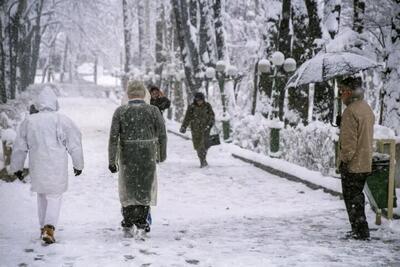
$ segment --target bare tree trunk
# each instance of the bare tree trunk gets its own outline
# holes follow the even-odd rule
[[[5,57],[6,57],[4,48],[3,43],[3,31],[2,18],[0,18],[0,99],[2,103],[6,103],[7,101],[7,96],[6,85],[5,74],[6,70],[5,61]]]
[[[291,55],[291,40],[290,29],[291,7],[291,0],[283,0],[282,7],[282,12],[279,30],[278,49],[281,52],[287,57]],[[283,120],[284,112],[284,106],[285,92],[284,88],[286,83],[287,77],[276,77],[274,85],[275,94],[274,105],[278,111],[278,116],[280,120]]]
[[[35,27],[34,32],[35,37],[33,41],[32,50],[30,69],[30,77],[29,84],[33,84],[35,81],[36,74],[39,57],[41,40],[42,36],[42,31],[41,22],[42,14],[43,10],[44,0],[39,0],[36,5],[36,23]]]
[[[188,98],[191,99],[192,95],[200,89],[201,85],[201,78],[195,75],[199,73],[199,57],[197,48],[192,38],[193,38],[188,22],[189,19],[188,8],[186,0],[171,0],[173,10],[175,19],[175,26],[177,30],[179,44],[181,57],[184,67],[187,84],[189,88],[191,94],[188,94]]]
[[[95,84],[97,85],[98,83],[98,55],[96,54],[95,53],[94,69],[93,77],[94,83]]]
[[[222,13],[222,1],[224,0],[215,0],[214,5],[214,19],[215,31],[217,50],[217,56],[218,60],[224,60],[225,58],[225,37],[223,24]]]
[[[10,17],[9,34],[9,49],[10,71],[9,75],[10,79],[10,98],[14,100],[16,96],[17,84],[17,80],[18,58],[20,47],[20,42],[19,33],[22,26],[21,23],[21,18],[23,13],[26,9],[27,5],[27,0],[17,0],[19,1],[14,3],[17,4],[17,10],[14,16]]]
[[[124,73],[122,79],[122,84],[124,91],[126,91],[129,77],[128,76],[130,71],[131,57],[131,33],[129,27],[130,26],[129,19],[129,8],[127,0],[122,0],[123,14],[124,39],[125,54],[124,63]]]
[[[158,12],[157,13],[158,15],[156,23],[156,45],[155,49],[156,53],[156,66],[155,73],[161,76],[162,74],[165,61],[165,55],[164,57],[165,50],[165,46],[164,48],[165,42],[165,35],[164,37],[166,21],[165,16],[165,11],[164,4],[160,1],[156,4],[158,4],[157,8]]]
[[[60,82],[63,83],[65,78],[66,72],[67,74],[68,63],[69,59],[68,58],[69,42],[69,38],[70,37],[66,36],[64,47],[63,59],[63,63],[62,70],[60,76]]]
[[[362,33],[364,28],[364,21],[365,11],[366,7],[365,0],[353,0],[354,16],[353,26],[353,30],[359,33]]]
[[[211,30],[210,27],[211,24],[210,19],[210,8],[208,0],[198,0],[199,5],[200,17],[199,41],[199,55],[201,60],[204,67],[209,66],[215,66],[215,61],[212,49],[212,39],[210,35]]]
[[[139,37],[138,35],[139,41],[138,39],[139,45],[139,66],[143,66],[145,62],[145,55],[146,51],[145,42],[146,37],[145,28],[144,14],[145,12],[142,0],[139,0],[137,4],[138,20],[138,29]]]

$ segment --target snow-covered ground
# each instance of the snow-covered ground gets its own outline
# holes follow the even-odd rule
[[[70,178],[70,189],[65,195],[59,226],[56,233],[57,243],[47,247],[41,246],[36,211],[36,196],[29,191],[29,185],[18,182],[8,183],[0,182],[0,266],[307,266],[400,266],[400,235],[386,225],[372,232],[373,241],[365,242],[343,239],[349,227],[343,201],[321,191],[314,191],[304,186],[271,175],[233,158],[223,146],[211,149],[209,158],[210,168],[198,169],[199,164],[190,142],[173,135],[169,136],[169,159],[159,167],[159,205],[152,209],[154,223],[148,239],[144,241],[123,238],[120,226],[121,215],[117,191],[117,177],[108,172],[107,153],[108,132],[112,114],[117,105],[107,99],[65,98],[61,100],[61,111],[71,117],[81,128],[83,132],[86,167],[82,176]],[[367,212],[371,227],[375,227],[373,213]]]

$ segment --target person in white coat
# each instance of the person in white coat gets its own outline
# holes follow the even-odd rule
[[[68,117],[57,113],[59,107],[56,95],[51,88],[45,88],[38,96],[35,105],[36,109],[40,112],[31,115],[20,124],[16,141],[13,147],[13,151],[11,161],[11,170],[18,178],[22,178],[22,172],[26,158],[29,152],[29,171],[31,179],[31,191],[37,193],[38,214],[41,231],[41,238],[45,243],[50,244],[55,242],[54,233],[59,217],[62,195],[67,190],[68,184],[68,153],[71,157],[75,176],[81,175],[84,165],[84,163],[80,131],[74,123]]]

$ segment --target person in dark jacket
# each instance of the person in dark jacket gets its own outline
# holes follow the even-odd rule
[[[151,86],[150,89],[151,99],[150,104],[157,107],[163,115],[164,110],[168,109],[170,107],[171,103],[170,101],[163,93],[159,88],[155,86]]]
[[[122,210],[123,220],[121,224],[127,237],[132,237],[135,227],[140,235],[149,231],[149,223],[147,220],[150,209],[150,206],[155,206],[157,202],[157,188],[156,165],[157,158],[161,162],[165,161],[167,156],[166,151],[167,138],[164,120],[156,107],[146,104],[144,100],[146,90],[142,82],[136,81],[131,81],[128,86],[128,96],[129,100],[128,104],[120,106],[114,113],[110,132],[109,145],[109,170],[113,173],[119,172],[119,193]]]
[[[352,230],[351,238],[366,240],[370,237],[369,229],[365,213],[365,198],[363,193],[363,189],[367,178],[371,171],[372,164],[373,142],[373,136],[375,117],[373,112],[367,102],[363,100],[363,92],[361,79],[349,77],[342,81],[339,85],[340,93],[342,101],[346,106],[342,116],[339,141],[340,145],[340,167],[343,195]]]
[[[183,122],[180,131],[181,133],[185,133],[188,126],[190,125],[192,136],[192,140],[194,148],[197,152],[198,156],[200,160],[201,168],[208,166],[206,158],[208,149],[208,141],[211,129],[215,122],[215,116],[211,105],[205,101],[204,93],[196,93],[194,98],[194,102],[188,108]]]

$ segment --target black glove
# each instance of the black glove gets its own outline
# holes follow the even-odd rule
[[[15,172],[14,174],[18,179],[22,181],[24,179],[23,175],[23,171],[20,170],[20,171]]]
[[[77,176],[81,175],[82,171],[83,170],[79,170],[74,168],[73,169],[75,176]]]
[[[336,117],[336,123],[337,127],[339,127],[340,129],[341,123],[341,119],[342,117],[339,113]]]
[[[118,172],[118,167],[115,165],[109,165],[109,167],[108,167],[111,173],[115,173]]]
[[[348,172],[348,164],[343,162],[341,162],[339,166],[339,173],[343,175],[344,175],[348,174],[349,170]]]
[[[185,132],[186,134],[186,128],[182,127],[180,129],[180,133],[184,134]]]

